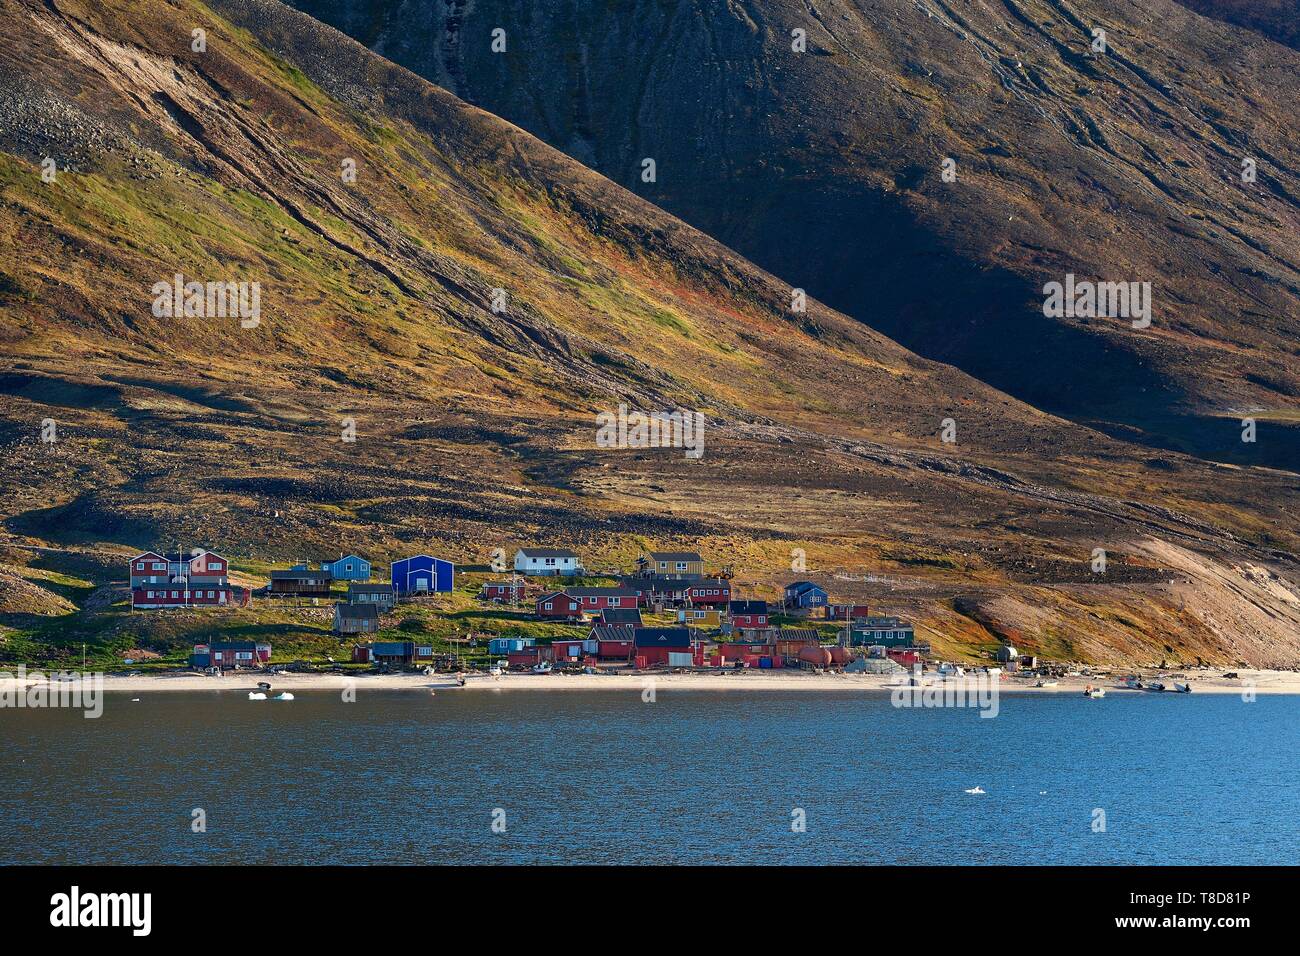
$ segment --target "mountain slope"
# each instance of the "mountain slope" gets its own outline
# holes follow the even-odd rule
[[[223,549],[254,578],[271,562],[361,549],[378,563],[416,548],[472,563],[520,542],[558,539],[582,547],[595,567],[627,562],[645,545],[686,543],[737,569],[740,586],[762,595],[791,577],[796,548],[836,593],[914,615],[946,652],[969,653],[1004,640],[1085,659],[1294,661],[1300,655],[1295,476],[1259,468],[1215,467],[1175,454],[1152,459],[1128,445],[1031,408],[815,302],[792,313],[789,287],[717,243],[495,117],[471,107],[291,9],[268,1],[4,0],[0,29],[0,334],[0,441],[4,563],[105,585],[130,549],[200,542]],[[595,443],[596,416],[623,402],[642,410],[685,408],[706,415],[705,454],[696,461],[676,449],[605,449]],[[155,284],[179,274],[199,282],[260,282],[259,320],[154,315]],[[41,633],[65,643],[97,632],[88,611]],[[5,613],[0,628],[30,628],[21,612]],[[1105,573],[1089,569],[1098,547],[1111,557]],[[52,183],[40,177],[44,157],[59,161]],[[956,445],[939,440],[945,418],[954,422]],[[206,50],[192,50],[192,30],[206,30]],[[863,576],[888,575],[888,594]]]
[[[1250,33],[1197,17],[1168,0],[1137,4],[1107,0],[879,0],[754,0],[746,3],[477,0],[473,3],[336,0],[297,0],[297,5],[476,104],[506,117],[728,244],[773,273],[927,356],[949,362],[1030,403],[1142,442],[1228,460],[1300,469],[1300,351],[1300,147],[1291,132],[1300,102],[1300,56]],[[1087,281],[1151,283],[1151,328],[1135,330],[1127,317],[1045,318],[1043,286],[1072,274]],[[1269,438],[1249,447],[1239,441],[1239,418],[1264,419]],[[807,53],[791,51],[793,29],[806,31]],[[507,30],[506,52],[492,52],[492,30]],[[643,158],[656,161],[656,182],[641,181]],[[1106,53],[1092,51],[1094,27],[1106,30]],[[946,158],[956,160],[956,182],[941,177]],[[1255,182],[1241,181],[1246,159],[1254,161]]]
[[[1203,15],[1257,31],[1268,37],[1296,49],[1300,49],[1300,2],[1296,0],[1178,0],[1182,5]]]

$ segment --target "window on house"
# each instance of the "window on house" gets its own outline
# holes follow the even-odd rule
[[[144,562],[137,562],[136,566],[136,570],[140,571],[144,571],[145,566]]]
[[[545,610],[552,610],[552,602],[546,602],[543,606]]]

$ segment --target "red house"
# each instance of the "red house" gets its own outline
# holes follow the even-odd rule
[[[636,667],[642,668],[660,665],[677,666],[690,666],[695,662],[689,628],[682,628],[641,628],[634,631],[633,645],[633,655]]]
[[[129,581],[131,589],[146,588],[152,584],[182,584],[188,582],[191,586],[228,585],[228,562],[223,557],[205,549],[196,549],[188,553],[172,553],[165,555],[150,551],[136,556],[129,561]]]
[[[687,589],[696,582],[686,579],[659,577],[629,576],[621,579],[622,586],[637,593],[638,606],[645,607],[658,604],[668,606],[673,606],[686,600]]]
[[[237,589],[228,585],[191,585],[179,584],[142,586],[132,590],[132,609],[152,609],[186,607],[249,606],[249,593],[243,588]]]
[[[524,592],[524,586],[522,582],[517,583],[511,582],[488,582],[483,585],[479,595],[481,599],[502,602],[513,602],[522,599]]]
[[[556,592],[537,598],[536,613],[538,617],[551,619],[574,620],[580,618],[582,607],[578,600],[562,592]]]
[[[587,639],[597,643],[597,658],[602,661],[613,660],[627,661],[631,657],[634,645],[634,636],[638,627],[630,625],[597,625],[592,628]]]
[[[768,618],[767,601],[755,600],[729,602],[728,609],[731,623],[734,627],[753,628],[762,628],[767,626]]]
[[[704,579],[693,583],[686,588],[684,597],[686,601],[693,605],[724,606],[730,603],[731,597],[731,590],[729,582],[723,579]]]
[[[197,666],[226,668],[249,667],[270,661],[272,648],[268,642],[219,642],[208,644],[196,644],[190,661]]]
[[[553,656],[552,647],[543,645],[536,645],[523,648],[516,651],[507,652],[506,659],[509,666],[532,666],[543,661],[551,660]]]
[[[607,608],[636,608],[638,604],[638,594],[635,590],[628,588],[604,587],[573,587],[565,589],[564,593],[579,602],[583,612],[598,613]]]
[[[855,620],[870,617],[869,607],[864,604],[827,604],[826,609],[826,617],[830,620]]]

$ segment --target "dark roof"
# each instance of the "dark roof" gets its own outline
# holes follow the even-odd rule
[[[792,592],[800,594],[813,589],[819,590],[825,593],[825,589],[813,582],[807,581],[799,581],[786,585],[785,589],[787,593]]]
[[[321,579],[331,580],[331,572],[320,570],[274,570],[269,573],[272,580],[293,580],[310,579],[312,580]]]
[[[563,589],[565,593],[573,597],[635,597],[637,593],[634,589],[615,587],[570,587]]]
[[[349,594],[356,593],[393,593],[393,587],[391,584],[381,583],[353,583],[349,585]]]
[[[566,591],[561,590],[547,593],[541,596],[536,599],[537,603],[542,603],[546,601],[561,597],[568,598],[576,603],[576,599],[572,598]]]
[[[703,562],[702,556],[697,553],[691,552],[649,552],[649,557],[656,562],[663,561],[680,562]]]
[[[767,602],[763,600],[740,600],[736,601],[730,601],[728,606],[730,614],[766,614],[768,610]]]
[[[689,586],[693,588],[729,588],[730,584],[728,580],[719,578],[703,578],[689,582]]]
[[[520,550],[525,556],[532,557],[555,557],[553,558],[567,557],[578,558],[577,553],[571,550],[565,549],[535,548],[521,548]]]
[[[777,629],[772,635],[772,639],[779,641],[801,641],[813,643],[820,643],[821,635],[816,629],[806,628],[787,628],[785,629]]]
[[[606,624],[640,624],[642,620],[641,611],[636,608],[604,608],[601,614],[602,621]]]
[[[911,624],[897,617],[891,616],[869,616],[865,618],[858,618],[859,629],[877,629],[886,628],[895,629],[912,627]]]
[[[394,656],[404,655],[413,652],[414,644],[410,642],[377,642],[370,645],[371,653],[375,655]]]
[[[633,638],[636,647],[667,647],[690,648],[690,633],[688,628],[641,628],[636,630]]]
[[[630,625],[598,625],[591,628],[588,638],[600,641],[630,641],[634,639],[636,629]]]
[[[341,617],[346,619],[365,620],[378,620],[379,616],[378,608],[373,604],[336,603],[335,607]]]
[[[651,589],[657,586],[664,589],[670,588],[683,590],[688,587],[694,586],[698,583],[691,579],[686,578],[663,576],[625,576],[620,579],[625,586],[632,589],[642,590]]]

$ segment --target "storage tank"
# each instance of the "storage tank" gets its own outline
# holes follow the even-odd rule
[[[827,649],[823,647],[814,645],[804,646],[799,652],[798,657],[799,661],[822,667],[830,665],[832,658],[831,652]]]
[[[838,666],[842,666],[851,662],[855,656],[853,652],[848,648],[840,646],[834,646],[829,649],[832,663]]]

